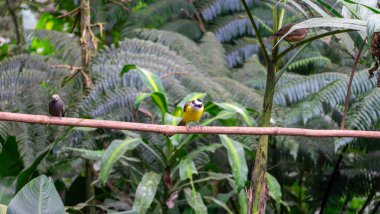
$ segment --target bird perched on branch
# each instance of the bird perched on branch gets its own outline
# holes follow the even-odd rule
[[[61,99],[58,94],[53,94],[52,97],[52,99],[49,104],[49,112],[51,116],[58,117],[64,117],[65,113],[65,110],[64,103]]]
[[[306,28],[301,28],[303,29],[298,29],[293,31],[284,37],[285,41],[290,42],[296,42],[301,41],[306,37],[308,33],[308,29]],[[285,35],[290,29],[291,27],[295,25],[295,23],[291,23],[289,24],[284,26],[280,29],[274,34],[272,35],[275,37],[281,37]]]
[[[186,103],[183,108],[183,115],[182,119],[178,125],[179,126],[185,126],[186,124],[187,128],[189,128],[188,123],[193,122],[197,123],[199,126],[199,123],[198,122],[202,115],[204,110],[204,106],[201,100],[199,99],[194,99],[196,100],[192,100]]]

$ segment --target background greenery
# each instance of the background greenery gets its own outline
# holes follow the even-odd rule
[[[79,1],[18,1],[11,8],[4,2],[0,2],[0,36],[10,42],[0,43],[0,111],[47,115],[47,104],[52,93],[59,93],[65,102],[67,117],[76,117],[149,123],[176,124],[180,119],[183,103],[193,98],[201,98],[206,104],[206,112],[201,121],[203,125],[257,126],[263,101],[266,73],[256,36],[239,0],[201,0],[119,1],[91,0],[91,23],[104,23],[104,28],[93,28],[100,44],[91,57],[90,73],[95,87],[83,98],[81,80],[78,75],[62,87],[63,80],[70,74],[70,70],[50,67],[57,64],[81,65],[81,55],[79,43],[80,32],[74,27],[75,17],[57,17],[78,7]],[[101,129],[73,128],[0,122],[0,204],[7,205],[10,213],[21,213],[19,209],[36,210],[37,200],[46,200],[46,212],[64,212],[64,207],[71,213],[90,212],[89,206],[96,206],[96,212],[124,211],[146,213],[244,213],[247,208],[245,189],[249,185],[250,171],[258,142],[257,136],[175,135],[169,138],[162,135]],[[379,147],[378,140],[339,138],[270,137],[267,182],[269,190],[267,213],[306,213],[319,211],[323,200],[327,200],[326,213],[349,212],[376,212],[380,205]],[[317,129],[336,129],[340,126],[347,86],[356,49],[343,48],[337,37],[331,37],[329,42],[319,40],[310,44],[294,60],[276,85],[271,122],[273,126],[299,127]],[[368,79],[367,69],[373,61],[366,47],[355,75],[346,125],[346,129],[379,130],[380,92],[374,79]],[[363,7],[351,1],[317,1],[314,6],[306,1],[288,2],[284,23],[304,20],[297,9],[311,17],[321,16],[317,9],[325,9],[330,17],[358,16]],[[272,7],[283,7],[275,1],[251,1],[247,1],[267,47],[272,47]],[[38,21],[35,29],[22,28],[22,41],[17,41],[11,10],[16,11],[20,24],[32,14]],[[94,183],[96,204],[91,204],[86,196],[86,163],[92,163],[97,180]],[[355,47],[359,47],[363,40],[358,33],[349,33]],[[280,66],[284,66],[297,51],[293,51],[281,60]],[[34,197],[35,193],[25,188],[42,192],[41,198]],[[288,44],[280,42],[280,50],[287,48]]]

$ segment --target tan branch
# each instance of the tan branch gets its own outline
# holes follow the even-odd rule
[[[110,1],[120,7],[124,10],[128,12],[130,12],[130,9],[126,7],[119,2],[118,2],[115,0],[110,0]]]
[[[61,118],[42,115],[36,115],[4,112],[0,112],[0,121],[6,121],[21,122],[39,124],[44,124],[81,127],[108,128],[109,129],[126,130],[158,133],[167,135],[178,134],[220,134],[243,135],[275,135],[294,136],[317,137],[348,137],[371,138],[380,138],[380,131],[370,131],[348,130],[321,130],[292,128],[270,127],[231,127],[215,126],[191,127],[188,131],[185,126],[162,125],[115,121],[90,119],[72,118]]]
[[[80,8],[78,8],[80,7],[76,8],[73,10],[69,12],[63,14],[57,17],[58,18],[69,17],[76,16],[79,12]]]
[[[81,70],[82,68],[83,67],[69,65],[61,64],[57,65],[53,65],[48,67],[49,68],[64,68],[72,71],[72,73],[75,71]]]

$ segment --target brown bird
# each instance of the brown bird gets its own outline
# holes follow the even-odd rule
[[[52,99],[49,104],[49,112],[51,116],[58,117],[64,117],[65,113],[65,110],[64,103],[60,98],[58,94],[53,94],[52,97]]]
[[[298,29],[293,31],[286,36],[284,37],[285,41],[290,42],[295,42],[303,40],[307,35],[308,33],[308,29],[306,28],[302,28],[304,29]],[[289,24],[284,26],[280,29],[274,34],[272,35],[275,37],[281,37],[285,35],[290,29],[291,27],[295,25],[295,23],[291,23]]]

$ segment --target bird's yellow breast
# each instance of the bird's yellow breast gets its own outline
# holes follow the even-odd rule
[[[183,115],[182,121],[186,123],[193,122],[198,122],[200,118],[201,117],[204,110],[204,107],[195,109],[188,105]]]

